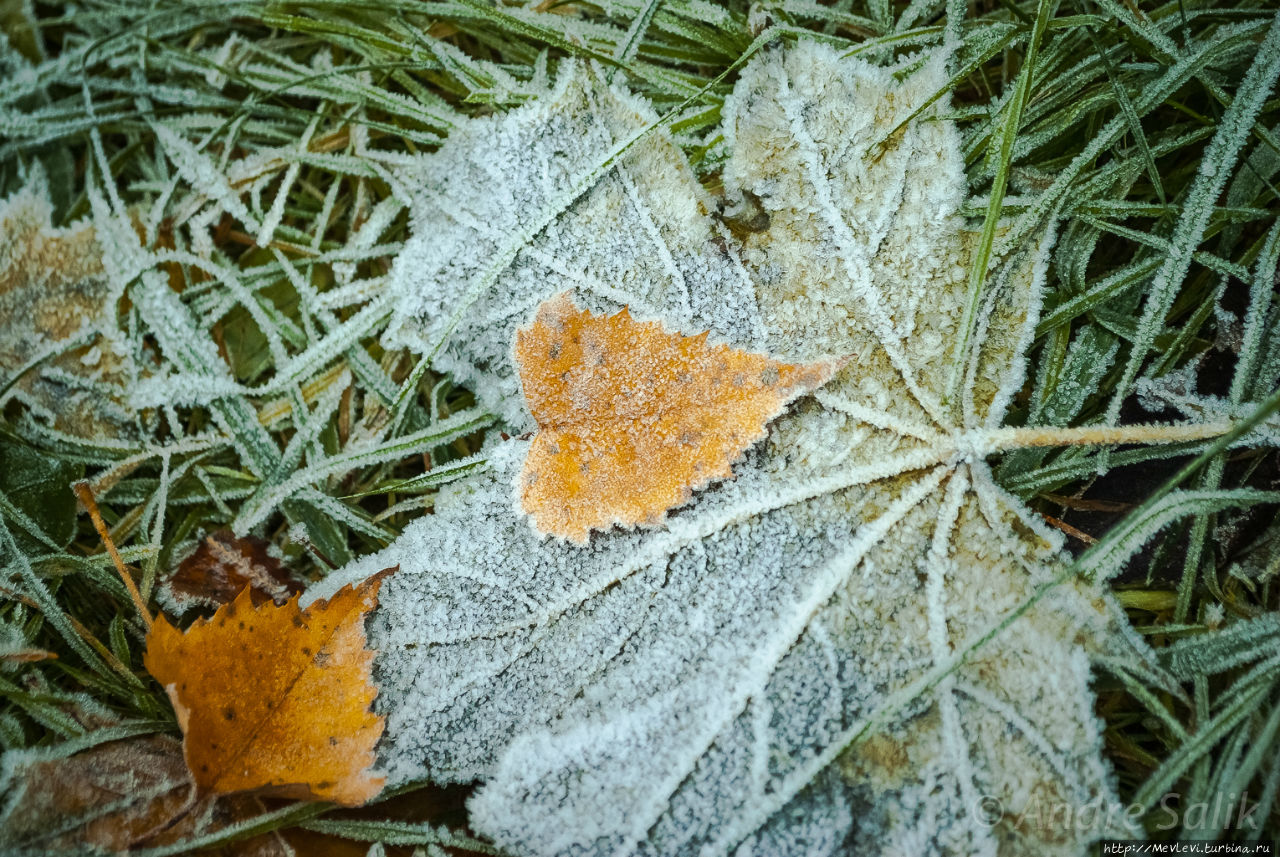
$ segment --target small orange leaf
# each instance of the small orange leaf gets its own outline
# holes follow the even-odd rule
[[[383,732],[384,720],[368,711],[377,691],[369,679],[373,653],[366,649],[362,619],[376,604],[378,588],[389,569],[356,587],[346,586],[331,598],[300,611],[296,596],[280,607],[269,602],[254,607],[249,588],[207,620],[199,620],[183,634],[159,616],[147,638],[146,670],[166,687],[184,734],[184,753],[194,781],[204,792],[225,793],[253,790],[274,796],[332,801],[347,805],[360,805],[379,793],[385,780],[368,772],[375,760],[374,747]]]
[[[658,322],[635,322],[626,309],[606,318],[577,308],[565,293],[542,303],[532,326],[517,331],[515,353],[528,406],[539,427],[528,452],[521,479],[520,500],[539,531],[585,544],[589,530],[659,524],[667,512],[713,479],[732,476],[731,462],[765,434],[765,426],[789,401],[825,383],[841,364],[829,360],[795,366],[724,345],[706,345],[706,333],[691,337],[668,332]]]

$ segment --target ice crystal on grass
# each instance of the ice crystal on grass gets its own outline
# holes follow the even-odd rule
[[[828,47],[804,43],[758,56],[745,67],[724,112],[727,191],[760,210],[741,242],[720,227],[686,163],[661,128],[629,143],[654,115],[589,69],[569,64],[549,96],[506,115],[467,123],[416,168],[415,235],[395,265],[396,339],[432,350],[512,422],[524,425],[510,348],[514,333],[543,299],[569,288],[580,301],[662,317],[666,324],[796,360],[836,354],[849,360],[824,389],[794,405],[724,481],[699,494],[656,531],[594,533],[586,547],[537,538],[514,504],[512,488],[529,446],[518,438],[495,447],[488,472],[442,490],[434,514],[414,522],[393,546],[334,575],[326,589],[398,563],[369,626],[389,725],[379,754],[391,780],[485,781],[471,805],[474,825],[514,852],[541,855],[931,853],[936,854],[1075,854],[1107,828],[1074,829],[1035,808],[1114,804],[1089,691],[1088,649],[1111,639],[1106,597],[1083,581],[1036,592],[1056,577],[1060,539],[995,483],[983,457],[998,445],[1004,409],[1023,378],[1023,355],[1036,320],[1050,233],[991,263],[958,398],[945,399],[975,237],[956,212],[963,196],[963,165],[941,101],[911,117],[947,81],[941,55],[892,70],[840,58]],[[962,660],[959,656],[1006,621],[1008,626]]]
[[[1196,388],[1197,380],[1196,366],[1190,365],[1157,379],[1139,378],[1134,386],[1140,402],[1147,411],[1160,412],[1168,407],[1182,416],[1203,422],[1241,420],[1250,416],[1259,406],[1257,402],[1232,402],[1229,397],[1198,393]],[[1280,416],[1273,415],[1239,441],[1239,445],[1267,445],[1280,446]]]

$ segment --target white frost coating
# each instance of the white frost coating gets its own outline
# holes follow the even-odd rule
[[[1158,412],[1167,407],[1177,410],[1184,417],[1198,422],[1241,421],[1253,415],[1261,402],[1234,402],[1226,397],[1202,394],[1197,391],[1197,365],[1189,364],[1181,369],[1169,372],[1157,379],[1139,378],[1133,386],[1139,402],[1149,412]],[[1235,446],[1242,446],[1263,444],[1280,448],[1280,415],[1273,414],[1236,442]]]
[[[152,130],[183,178],[197,191],[209,200],[214,200],[227,211],[251,228],[258,229],[262,224],[252,215],[240,200],[239,194],[233,190],[226,176],[225,170],[221,168],[195,146],[166,124],[151,123]]]
[[[413,189],[413,235],[395,261],[388,287],[399,302],[387,339],[426,353],[448,340],[434,364],[475,388],[483,403],[515,426],[532,427],[517,384],[509,350],[516,331],[545,296],[568,290],[594,309],[615,309],[628,303],[636,317],[659,317],[670,326],[694,333],[709,329],[743,347],[752,345],[760,325],[747,283],[730,263],[708,214],[711,204],[682,154],[662,128],[648,132],[578,197],[573,191],[599,169],[614,148],[658,119],[646,102],[605,85],[596,70],[569,63],[552,91],[528,106],[508,114],[472,121],[456,130],[436,154],[424,157],[400,179]],[[452,333],[449,328],[460,309],[464,314]]]
[[[1078,585],[1059,586],[931,690],[913,697],[903,692],[1021,606],[1055,573],[1061,540],[995,484],[978,451],[1021,379],[1023,352],[1036,319],[1049,237],[994,263],[962,401],[943,403],[950,351],[963,309],[972,235],[956,215],[965,184],[955,133],[939,103],[890,139],[887,134],[946,81],[936,56],[906,80],[809,42],[751,60],[726,107],[727,186],[742,210],[763,209],[739,247],[703,213],[708,205],[678,151],[656,131],[580,195],[569,193],[609,150],[652,117],[647,108],[575,65],[546,98],[503,116],[464,124],[437,155],[422,159],[413,238],[396,264],[397,337],[424,349],[460,314],[443,359],[516,423],[524,423],[508,353],[513,330],[539,302],[569,287],[579,300],[661,316],[666,323],[798,358],[838,353],[850,359],[819,396],[801,400],[723,481],[670,514],[665,530],[595,534],[585,548],[535,537],[510,497],[528,441],[496,445],[489,472],[442,489],[434,514],[419,519],[390,547],[339,571],[309,598],[397,563],[368,626],[388,729],[378,752],[391,780],[485,781],[471,804],[473,825],[513,853],[544,855],[1074,854],[1112,829],[1036,825],[1036,807],[1114,806],[1090,692],[1086,648],[1113,642],[1105,594]],[[973,798],[996,798],[1007,814],[987,825]],[[479,282],[475,303],[458,303]]]

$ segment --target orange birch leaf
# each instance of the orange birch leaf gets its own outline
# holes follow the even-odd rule
[[[794,365],[724,345],[707,345],[705,333],[691,337],[665,331],[659,322],[636,322],[625,309],[612,316],[599,316],[577,308],[565,292],[542,303],[532,325],[516,332],[515,355],[526,400],[539,429],[529,449],[520,481],[521,504],[540,532],[585,544],[590,530],[605,530],[615,524],[652,526],[711,480],[732,476],[731,463],[765,433],[765,426],[793,399],[825,383],[840,365],[836,360]]]
[[[183,634],[159,616],[148,636],[144,662],[148,671],[166,688],[184,734],[184,753],[193,778],[201,791],[215,793],[250,791],[289,798],[327,800],[347,805],[363,804],[380,792],[385,779],[369,772],[375,760],[374,749],[385,723],[368,710],[378,690],[371,682],[372,652],[366,649],[363,618],[375,605],[384,572],[355,587],[345,587],[328,600],[300,610],[296,596],[280,607],[268,602],[254,607],[249,588],[207,620],[197,621]]]

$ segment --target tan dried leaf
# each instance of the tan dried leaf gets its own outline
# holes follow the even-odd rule
[[[20,375],[12,391],[57,429],[81,437],[120,436],[133,422],[121,388],[132,372],[131,359],[114,334],[116,303],[121,293],[105,274],[95,228],[86,220],[60,229],[51,225],[52,208],[43,174],[36,172],[25,187],[0,202],[0,312],[0,373],[5,381]]]
[[[264,812],[260,802],[249,796],[195,798],[178,740],[162,735],[112,741],[67,754],[76,745],[50,750],[24,750],[6,754],[0,778],[0,791],[7,797],[0,813],[0,841],[10,854],[34,855],[83,854],[88,847],[114,853],[133,848],[167,845],[214,832]],[[226,857],[288,857],[290,852],[275,834],[264,834],[204,853]]]

